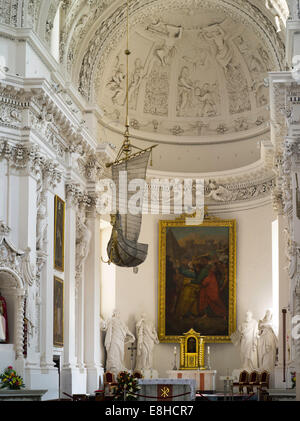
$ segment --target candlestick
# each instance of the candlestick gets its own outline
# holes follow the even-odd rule
[[[207,369],[210,370],[211,370],[211,366],[210,355],[210,346],[208,346],[207,349]]]
[[[177,360],[176,362],[177,358],[177,349],[175,345],[174,350],[174,363],[173,370],[175,370],[176,372],[177,368]]]

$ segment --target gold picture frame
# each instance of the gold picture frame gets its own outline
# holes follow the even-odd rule
[[[54,268],[59,271],[64,272],[64,247],[65,225],[65,203],[62,199],[55,195],[54,212]]]
[[[175,220],[159,220],[159,269],[158,302],[158,334],[160,342],[169,343],[180,343],[180,336],[192,328],[204,337],[206,343],[229,343],[231,334],[236,330],[236,220],[223,220],[206,214],[202,225],[186,225],[185,215]]]
[[[57,347],[64,347],[64,281],[59,278],[55,277],[54,276],[53,297],[53,345]]]

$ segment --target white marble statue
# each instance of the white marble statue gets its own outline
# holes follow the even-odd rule
[[[235,346],[240,346],[240,356],[242,365],[241,368],[250,371],[254,370],[258,368],[257,344],[258,338],[258,324],[256,320],[252,318],[252,314],[249,310],[246,314],[245,320],[238,329],[238,330],[231,335],[231,340]]]
[[[272,322],[272,310],[268,309],[263,319],[259,320],[258,327],[259,332],[258,343],[258,360],[260,370],[266,370],[270,372],[274,369],[276,358],[276,351],[278,344],[278,340],[276,335],[273,329]]]
[[[131,343],[135,342],[135,337],[129,330],[125,323],[120,319],[120,313],[115,309],[111,318],[105,322],[106,323],[101,322],[101,328],[106,331],[105,342],[105,346],[107,354],[106,365],[106,371],[110,371],[117,375],[120,371],[125,370],[124,359],[124,345],[129,342]]]
[[[147,316],[144,314],[142,314],[140,320],[136,323],[137,345],[137,352],[136,369],[141,370],[149,370],[153,368],[152,364],[153,362],[153,351],[154,345],[159,343],[157,333],[151,321],[147,320]]]

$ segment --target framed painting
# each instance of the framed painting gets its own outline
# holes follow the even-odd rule
[[[57,196],[55,196],[54,221],[54,268],[62,272],[64,271],[64,239],[65,217],[65,202]]]
[[[202,225],[186,225],[184,217],[171,221],[160,221],[159,232],[159,289],[158,322],[159,338],[161,342],[179,342],[179,336],[193,329],[205,337],[205,342],[230,342],[230,336],[236,329],[236,220],[223,220],[206,215]]]
[[[54,304],[53,319],[53,342],[54,346],[59,347],[64,347],[64,284],[62,280],[54,276],[54,291],[53,300]]]

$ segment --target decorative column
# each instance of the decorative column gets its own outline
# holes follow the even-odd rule
[[[76,279],[76,262],[75,258],[76,254],[76,216],[78,199],[76,187],[72,185],[66,185],[66,214],[65,219],[66,223],[65,232],[65,265],[64,288],[64,362],[62,370],[62,392],[70,394],[76,393],[76,378],[78,374],[75,341],[76,330],[75,327],[75,316],[76,312],[75,301]]]
[[[40,286],[37,297],[40,304],[38,312],[40,313],[40,325],[41,333],[40,338],[41,368],[45,370],[53,370],[58,371],[54,368],[53,357],[53,290],[54,268],[54,188],[61,182],[62,175],[50,161],[46,161],[44,165],[42,173],[42,184],[39,190],[38,199],[37,228],[37,269],[40,271],[37,277],[37,282]],[[44,226],[43,221],[44,213],[46,213],[46,219],[47,223]]]
[[[85,363],[87,370],[87,393],[92,393],[99,388],[99,383],[103,373],[103,369],[101,365],[100,334],[100,257],[100,216],[97,212],[96,207],[96,199],[94,195],[93,204],[87,209],[87,227],[91,234],[91,236],[89,252],[86,259],[84,272],[85,276],[85,336]]]
[[[76,352],[79,370],[80,369],[83,373],[85,369],[84,362],[84,266],[89,250],[91,234],[86,224],[86,209],[89,205],[91,201],[87,194],[81,193],[79,201],[76,223],[76,298]]]

